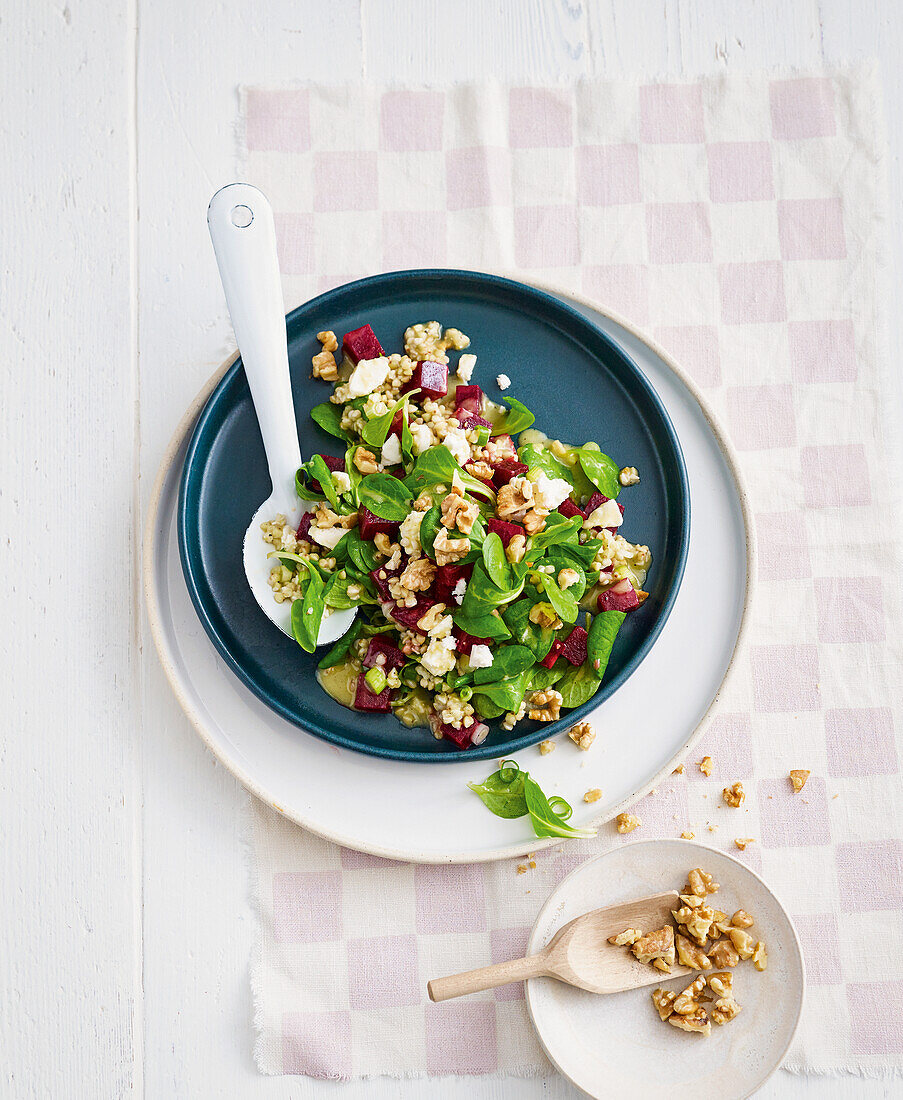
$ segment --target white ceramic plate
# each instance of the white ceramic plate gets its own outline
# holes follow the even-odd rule
[[[493,768],[475,760],[437,766],[378,759],[341,749],[303,733],[271,712],[226,669],[194,613],[181,573],[173,514],[185,446],[194,419],[223,370],[209,382],[179,425],[159,473],[145,530],[144,575],[149,624],[164,668],[183,709],[212,752],[252,792],[286,816],[314,832],[346,846],[395,859],[423,862],[473,862],[523,854],[557,842],[537,841],[527,820],[507,821],[492,816],[466,787],[466,781],[485,777]],[[731,451],[691,382],[659,348],[585,300],[575,302],[624,345],[655,386],[671,416],[685,456],[692,497],[691,540],[684,579],[669,620],[649,654],[627,682],[590,717],[599,734],[591,752],[584,754],[566,741],[545,758],[532,748],[518,758],[549,794],[559,793],[574,805],[573,825],[607,820],[666,776],[691,746],[729,670],[742,633],[754,571],[750,519]],[[584,790],[601,786],[606,798],[590,806],[581,801]]]
[[[804,966],[797,936],[787,912],[762,880],[737,860],[713,849],[682,840],[653,840],[631,843],[584,863],[561,882],[542,910],[530,937],[529,952],[538,952],[563,924],[589,910],[683,886],[689,869],[702,866],[722,885],[712,900],[730,914],[743,907],[756,920],[751,932],[766,942],[769,966],[760,974],[749,961],[734,968],[734,996],[743,1008],[734,1021],[713,1029],[709,1037],[685,1033],[661,1021],[651,1002],[652,987],[605,996],[594,995],[548,978],[530,979],[526,992],[528,1008],[545,1051],[564,1076],[592,1097],[641,1097],[645,1100],[666,1100],[688,1095],[697,1100],[740,1100],[753,1094],[780,1065],[796,1032],[804,996]],[[685,976],[660,982],[663,989],[682,990],[693,980]]]

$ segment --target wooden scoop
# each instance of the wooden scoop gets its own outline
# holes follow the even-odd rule
[[[638,928],[645,934],[673,924],[671,911],[680,907],[677,891],[671,891],[596,910],[574,919],[560,929],[546,947],[538,954],[430,981],[427,990],[432,1001],[437,1002],[539,976],[548,976],[594,993],[612,993],[665,981],[672,977],[691,973],[688,967],[673,965],[669,975],[636,959],[628,948],[609,944],[607,939],[629,928]]]

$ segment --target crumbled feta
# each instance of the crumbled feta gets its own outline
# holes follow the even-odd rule
[[[465,383],[470,383],[477,358],[475,354],[461,354],[458,362],[457,373],[458,377]]]
[[[589,528],[593,527],[608,528],[621,526],[623,519],[620,509],[615,500],[610,499],[597,507],[585,520],[584,527]]]
[[[420,552],[422,548],[420,536],[420,527],[426,512],[411,511],[401,523],[399,535],[402,548],[409,555]]]
[[[467,581],[462,577],[457,582],[452,590],[453,597],[458,605],[461,605],[466,591]],[[404,524],[402,524],[402,529],[403,531]]]
[[[570,494],[573,490],[573,486],[566,480],[562,478],[548,478],[545,474],[540,473],[533,485],[534,501],[550,511],[558,507]]]
[[[347,533],[347,529],[342,527],[318,528],[312,526],[309,531],[309,537],[325,548],[329,549],[333,549],[341,538]]]
[[[429,426],[425,424],[420,424],[411,428],[412,436],[412,447],[414,455],[419,455],[430,448],[433,444],[433,434]]]
[[[493,656],[490,649],[487,645],[477,644],[472,647],[470,657],[470,668],[474,669],[491,667],[493,663]]]
[[[456,666],[456,658],[454,648],[456,644],[454,637],[450,636],[442,639],[435,638],[431,640],[419,663],[433,676],[442,677]],[[452,645],[452,650],[447,646],[450,641]]]
[[[383,464],[389,466],[400,464],[402,460],[401,448],[399,439],[397,435],[391,434],[386,439],[382,447],[381,458]]]
[[[453,620],[449,614],[438,619],[433,627],[429,629],[428,636],[432,638],[447,639],[452,632]],[[456,640],[452,639],[455,643],[451,648],[456,648]]]
[[[444,444],[449,450],[457,461],[462,465],[470,461],[471,457],[471,448],[464,430],[460,428],[452,428],[447,433],[443,440]]]
[[[503,373],[497,376],[496,379],[497,384],[500,390],[507,390],[511,384],[510,377]]]
[[[349,475],[343,471],[335,471],[331,473],[331,479],[337,493],[342,494],[350,491],[351,487],[351,483]]]
[[[351,375],[347,383],[349,398],[355,398],[369,394],[378,387],[384,383],[389,371],[389,361],[387,357],[382,356],[369,360],[360,360]]]

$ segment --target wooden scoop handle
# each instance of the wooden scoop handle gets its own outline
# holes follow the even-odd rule
[[[545,953],[520,959],[512,960],[433,980],[428,983],[428,991],[431,1001],[438,1002],[542,975],[547,973],[547,961]]]

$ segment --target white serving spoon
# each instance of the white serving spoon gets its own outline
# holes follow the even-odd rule
[[[264,193],[251,185],[235,183],[222,188],[212,197],[208,210],[208,225],[231,319],[261,432],[273,491],[254,514],[245,534],[243,548],[244,567],[252,593],[265,614],[284,632],[291,636],[290,603],[276,604],[268,579],[274,561],[266,555],[272,548],[263,541],[260,524],[282,513],[295,528],[304,512],[313,509],[313,503],[299,500],[294,489],[295,474],[302,461],[294,410],[288,360],[286,328],[272,208]],[[331,644],[348,630],[357,612],[353,609],[334,611],[326,610],[319,630],[318,645]]]

